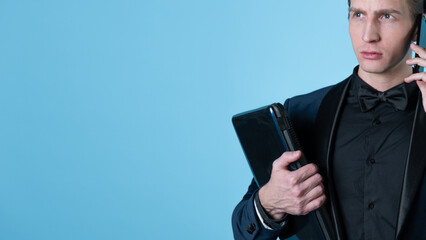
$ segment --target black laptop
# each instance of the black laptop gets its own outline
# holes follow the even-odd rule
[[[302,150],[285,108],[280,103],[273,104],[250,111],[244,112],[233,116],[232,121],[257,185],[261,187],[268,182],[271,174],[272,167],[272,163],[286,151]],[[296,232],[296,236],[300,239],[310,239],[327,240],[336,239],[336,235],[330,217],[324,206],[305,216],[291,216],[291,223]],[[309,163],[303,155],[298,161],[290,166],[290,170],[294,170]]]

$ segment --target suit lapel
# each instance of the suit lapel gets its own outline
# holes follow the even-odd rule
[[[416,195],[420,188],[423,180],[423,176],[426,169],[426,116],[422,102],[421,94],[419,91],[419,96],[417,104],[416,112],[411,136],[410,147],[404,175],[404,179],[402,191],[398,216],[396,235],[398,240],[401,233],[401,230],[405,223],[411,206],[413,206]]]
[[[343,239],[342,229],[337,210],[336,200],[330,167],[331,165],[330,159],[331,149],[333,145],[336,126],[338,120],[340,116],[342,106],[351,81],[351,77],[348,78],[331,89],[324,98],[318,111],[316,122],[316,142],[315,151],[319,157],[317,163],[322,174],[325,178],[325,184],[327,188],[330,203],[329,210],[333,219],[334,226],[338,235],[338,239]]]

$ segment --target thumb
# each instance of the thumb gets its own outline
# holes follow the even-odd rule
[[[425,110],[426,112],[426,82],[420,81],[416,81],[417,84],[421,92],[422,96],[423,107]]]
[[[273,162],[273,170],[288,170],[288,166],[292,163],[298,160],[301,156],[301,151],[287,151],[289,152],[284,152],[280,157]]]

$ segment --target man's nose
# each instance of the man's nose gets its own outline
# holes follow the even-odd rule
[[[367,20],[365,27],[364,25],[364,30],[362,38],[364,42],[375,42],[380,40],[380,35],[378,30],[379,30],[376,22],[372,20],[368,21]]]

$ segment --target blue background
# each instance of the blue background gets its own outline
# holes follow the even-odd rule
[[[0,239],[80,239],[232,239],[231,218],[232,210],[244,194],[251,179],[251,174],[231,123],[231,115],[275,102],[283,102],[286,98],[338,82],[348,76],[356,64],[347,29],[347,1],[221,0],[160,0],[154,1],[118,0],[28,1],[0,1]]]

